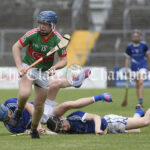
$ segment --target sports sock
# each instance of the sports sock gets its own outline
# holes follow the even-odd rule
[[[103,94],[99,95],[93,97],[94,102],[101,101],[103,98]]]
[[[144,115],[144,111],[141,109],[137,110],[136,110],[135,114],[137,114],[141,117],[145,116]]]
[[[51,100],[47,98],[45,102],[45,105],[49,105],[53,107],[57,106],[58,104],[55,100]]]
[[[138,99],[140,105],[141,104],[143,103],[143,99],[141,98]]]
[[[39,125],[32,122],[31,126],[31,130],[37,129],[38,126]]]

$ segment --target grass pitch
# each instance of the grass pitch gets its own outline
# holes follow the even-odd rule
[[[142,133],[134,134],[121,134],[111,135],[99,136],[87,134],[85,135],[59,135],[41,136],[41,139],[32,140],[29,136],[19,136],[13,137],[5,128],[2,122],[0,122],[0,150],[31,150],[29,149],[36,150],[129,150],[150,150],[150,127],[146,127],[142,129]],[[125,90],[124,89],[110,88],[111,89],[99,90],[95,89],[89,90],[71,89],[61,90],[57,96],[56,101],[60,103],[64,101],[73,100],[83,97],[93,96],[104,92],[108,92],[112,95],[113,99],[113,103],[109,104],[104,102],[98,102],[82,109],[79,109],[91,113],[96,113],[102,116],[106,114],[116,114],[126,116],[132,116],[135,110],[135,105],[137,104],[137,100],[135,92],[135,89],[129,89],[128,103],[128,107],[121,107],[121,103],[123,99]],[[2,103],[9,98],[16,97],[18,92],[17,90],[0,90],[0,103]],[[144,100],[144,109],[146,110],[150,105],[149,93],[149,89],[145,89]],[[76,110],[71,110],[64,115],[66,115]],[[30,102],[33,98],[33,92],[30,98]]]

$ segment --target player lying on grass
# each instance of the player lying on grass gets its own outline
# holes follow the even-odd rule
[[[0,121],[3,121],[6,128],[11,132],[15,134],[27,132],[27,130],[31,128],[32,117],[34,109],[34,107],[33,102],[27,103],[26,103],[25,107],[26,109],[24,110],[22,115],[16,128],[14,128],[6,123],[10,122],[9,121],[9,120],[15,111],[15,110],[17,107],[17,98],[11,98],[13,99],[9,99],[3,104],[5,105],[0,105]],[[76,108],[80,108],[86,106],[90,104],[101,100],[104,101],[111,102],[111,97],[109,94],[105,93],[97,96],[85,98],[81,98],[81,99],[75,101],[71,101],[65,102],[61,104],[56,107],[57,109],[54,108],[51,114],[51,115],[55,115],[55,113],[63,114],[70,109]],[[38,132],[42,134],[54,134],[53,132],[49,132],[42,128],[40,124],[38,126]],[[59,109],[60,109],[59,112],[57,112],[58,110]]]
[[[12,133],[16,134],[20,133],[24,133],[28,134],[31,133],[27,130],[31,129],[31,125],[33,112],[34,109],[33,102],[26,103],[25,108],[25,110],[23,112],[18,124],[17,123],[17,127],[15,128],[9,125],[8,124],[9,120],[14,113],[16,108],[17,108],[17,98],[11,98],[13,99],[9,99],[5,101],[4,105],[0,105],[0,121],[4,121],[3,122],[5,126],[8,130],[9,131]],[[39,124],[37,129],[40,134],[55,134],[57,133],[50,132],[43,128],[42,128],[41,124]]]
[[[49,81],[51,82],[50,87],[48,90],[48,93],[47,98],[44,105],[44,110],[43,115],[41,119],[42,124],[43,123],[46,123],[48,119],[51,115],[54,107],[57,106],[58,103],[56,102],[55,101],[56,96],[60,88],[72,87],[79,88],[81,86],[85,79],[87,79],[91,73],[91,71],[88,67],[87,69],[85,69],[79,74],[78,78],[72,80],[72,82],[68,81],[67,77],[66,76],[67,72],[65,69],[59,70],[61,71],[60,75],[59,73],[56,73],[55,77],[54,75],[53,78]],[[76,66],[80,67],[77,65],[72,65],[72,67],[78,67]],[[74,76],[72,75],[71,75],[72,77]],[[62,74],[64,75],[61,75]]]
[[[106,131],[111,134],[120,133],[130,133],[140,132],[140,128],[150,125],[150,109],[148,109],[144,116],[144,111],[142,110],[141,105],[138,105],[136,109],[136,111],[133,117],[124,117],[112,114],[108,115],[106,115],[102,118],[100,118],[100,116],[95,114],[91,114],[80,111],[77,111],[72,113],[64,119],[60,119],[59,117],[63,115],[66,110],[60,105],[56,107],[53,109],[54,116],[50,117],[47,122],[47,127],[52,131],[58,133],[80,134],[92,133],[101,134],[106,134]],[[98,97],[94,97],[95,102],[96,101]]]

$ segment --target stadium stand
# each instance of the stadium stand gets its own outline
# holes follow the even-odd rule
[[[129,1],[121,0],[107,0],[107,2],[110,2],[109,7],[106,7],[106,4],[101,2],[104,0],[98,0],[101,4],[99,5],[97,0],[84,0],[81,9],[79,9],[79,13],[76,18],[72,18],[72,10],[75,0],[41,0],[16,0],[12,1],[6,0],[0,0],[0,21],[1,19],[0,28],[0,41],[2,44],[2,40],[5,40],[5,49],[0,51],[1,56],[0,61],[0,66],[14,66],[14,62],[12,58],[11,48],[13,44],[25,31],[25,30],[19,33],[12,32],[8,32],[4,34],[4,30],[9,29],[25,29],[27,30],[33,27],[34,23],[35,16],[33,17],[36,9],[42,11],[40,10],[50,9],[55,10],[59,17],[58,20],[59,22],[57,26],[58,31],[62,34],[67,33],[73,34],[73,31],[80,30],[87,30],[96,31],[94,26],[100,25],[100,22],[95,22],[91,20],[92,12],[96,12],[96,20],[101,20],[103,15],[97,15],[97,11],[100,9],[107,9],[107,14],[102,18],[108,18],[103,20],[102,27],[99,32],[100,34],[92,51],[92,53],[86,54],[82,57],[88,56],[88,58],[85,65],[92,66],[106,66],[110,71],[118,62],[118,66],[124,66],[124,61],[123,52],[128,42],[130,42],[130,32],[135,28],[142,29],[144,32],[144,38],[150,46],[149,40],[149,36],[150,32],[144,29],[149,29],[150,23],[148,19],[150,15],[149,9],[142,10],[134,9],[130,9],[128,16],[130,24],[128,24],[127,29],[128,31],[126,35],[124,35],[124,12],[127,8],[135,6],[136,7],[146,7],[150,6],[150,2],[145,0],[127,0]],[[116,47],[118,39],[121,40],[119,44],[116,52]],[[92,8],[96,6],[98,8]],[[96,4],[90,2],[92,1]]]
[[[75,63],[84,66],[87,59],[87,56],[90,51],[91,51],[94,46],[95,43],[94,43],[97,38],[98,38],[99,34],[100,33],[89,32],[91,31],[85,30],[77,30],[73,32],[71,41],[68,47],[68,54],[67,52],[68,58],[68,65],[66,66],[70,66],[70,65]]]
[[[36,16],[34,16],[37,7],[39,11],[46,10],[54,10],[58,15],[58,22],[59,22],[57,26],[58,31],[62,34],[67,33],[71,34],[73,30],[72,27],[72,10],[73,0],[54,0],[56,1],[50,0],[42,0],[44,1],[36,0],[13,0],[15,1],[4,0],[6,1],[0,0],[1,5],[0,6],[0,21],[1,19],[0,28],[0,42],[2,43],[0,49],[0,65],[3,66],[15,66],[12,56],[11,48],[14,43],[15,42],[29,29],[33,28]],[[78,27],[79,29],[84,28],[88,29],[88,23],[87,23],[78,17],[79,18],[78,23],[80,20],[80,28]],[[86,17],[85,12],[86,6],[82,12],[81,11],[79,16]],[[19,33],[18,31],[14,31],[17,30],[20,29]]]
[[[138,0],[134,0],[134,2],[129,0],[128,3],[126,1],[122,0],[114,0],[112,4],[112,8],[107,21],[104,28],[103,29],[100,33],[100,37],[98,38],[91,54],[89,54],[89,57],[86,63],[87,66],[106,66],[108,70],[113,70],[114,66],[118,67],[120,66],[124,66],[124,58],[123,53],[127,45],[131,40],[130,39],[130,31],[131,33],[133,29],[141,29],[144,33],[143,37],[148,43],[150,46],[150,42],[148,36],[149,31],[148,31],[145,36],[146,29],[149,29],[149,24],[150,22],[148,20],[150,13],[148,8],[144,10],[145,9],[140,9],[142,8],[150,6],[150,4],[145,2],[146,3],[140,3],[136,1]],[[128,32],[124,36],[123,23],[123,16],[125,9],[129,8],[129,7],[133,6],[137,8],[138,9],[131,9],[128,15],[129,20],[130,18],[130,23],[127,27]],[[120,43],[118,49],[118,56],[116,55],[115,46],[116,43],[118,38],[120,39]],[[116,61],[119,63],[116,66]]]

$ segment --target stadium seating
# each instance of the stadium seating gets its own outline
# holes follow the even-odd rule
[[[126,2],[127,1],[121,0],[115,0],[114,2],[113,0],[113,5],[112,10],[108,19],[105,25],[104,31],[103,33],[103,29],[101,33],[100,32],[100,36],[97,40],[94,48],[91,55],[89,55],[89,58],[86,63],[87,66],[106,66],[108,70],[112,70],[114,67],[124,66],[124,58],[123,54],[128,43],[131,42],[130,32],[129,34],[128,32],[126,36],[123,35],[123,32],[117,33],[118,30],[123,31],[123,16],[124,10],[128,7],[129,7]],[[149,29],[150,24],[148,19],[150,15],[150,11],[148,10],[131,10],[129,14],[130,16],[131,26],[129,26],[128,30],[139,29],[143,30],[148,29]],[[116,53],[115,50],[115,45],[118,38],[120,39],[120,43],[118,49],[119,56],[113,55],[115,56],[110,57],[109,53]],[[150,41],[149,38],[148,33],[147,33],[144,40],[150,45]],[[135,6],[135,4],[139,6],[139,4],[138,3],[134,3]],[[109,34],[109,31],[113,31],[114,29],[114,32],[112,33],[110,32]],[[105,57],[103,57],[103,56],[105,52]],[[94,55],[97,54],[99,55]],[[116,34],[115,32],[116,30]]]
[[[70,66],[70,65],[75,63],[84,66],[88,56],[88,54],[92,49],[93,48],[95,43],[94,43],[96,39],[97,39],[99,35],[98,33],[94,33],[87,30],[77,30],[73,32],[71,41],[67,49],[68,49],[67,55],[68,57],[68,66]]]
[[[72,16],[72,7],[74,0],[33,0],[16,0],[12,1],[8,0],[0,0],[0,20],[2,20],[0,24],[0,30],[12,28],[10,29],[29,29],[33,27],[33,15],[35,8],[39,7],[41,11],[46,9],[46,10],[55,8],[55,10],[59,17],[58,19],[58,23],[57,27],[58,31],[62,34],[66,33],[73,34],[72,21],[73,21]],[[121,40],[120,44],[118,48],[118,52],[123,53],[128,42],[130,42],[130,37],[129,33],[125,38],[121,33],[107,34],[102,30],[99,37],[96,42],[96,44],[93,49],[93,54],[89,55],[89,56],[85,65],[95,66],[105,66],[109,69],[113,69],[116,63],[116,56],[112,57],[108,56],[108,57],[99,56],[105,52],[105,54],[115,53],[115,45],[118,38]],[[128,0],[129,4],[124,0],[113,0],[111,11],[109,14],[109,17],[104,26],[104,31],[115,30],[123,30],[123,13],[126,8],[132,5],[136,5],[141,6],[145,5],[150,6],[150,2],[144,1],[141,3],[137,3],[140,1],[134,0]],[[129,26],[129,29],[135,29],[133,28],[144,29],[149,29],[150,24],[149,20],[150,12],[149,10],[131,10],[130,12],[131,26]],[[10,53],[0,58],[0,65],[3,66],[3,65],[14,66],[14,63],[12,57],[11,48],[13,44],[23,33],[7,33],[5,36],[6,43],[5,44],[5,52]],[[92,24],[89,23],[90,18],[89,17],[89,13],[88,0],[84,1],[84,6],[80,14],[76,20],[75,19],[76,23],[75,30],[86,30],[91,29]],[[124,66],[124,57],[120,56],[117,60],[119,66]],[[150,46],[150,40],[148,32],[145,37],[145,39]],[[97,55],[92,55],[95,53],[100,53]],[[47,4],[47,6],[44,5]]]

